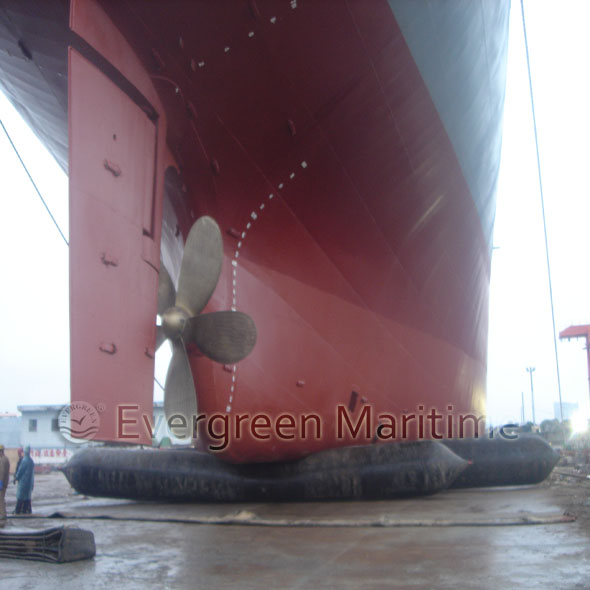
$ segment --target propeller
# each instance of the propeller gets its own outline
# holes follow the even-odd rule
[[[195,387],[186,349],[186,343],[194,343],[205,356],[219,363],[232,364],[244,359],[255,345],[257,333],[253,319],[241,311],[224,311],[200,314],[207,304],[217,284],[221,270],[223,255],[222,236],[218,225],[211,217],[203,216],[194,223],[186,240],[177,291],[165,267],[161,264],[158,291],[158,312],[163,322],[157,328],[156,349],[167,339],[171,340],[173,353],[166,378],[164,392],[164,408],[167,419],[174,414],[180,414],[188,418],[197,412]]]

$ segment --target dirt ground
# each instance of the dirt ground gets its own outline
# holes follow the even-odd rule
[[[572,466],[562,466],[545,482],[537,486],[444,491],[432,496],[387,501],[361,502],[225,505],[161,504],[88,498],[74,492],[61,472],[37,475],[32,504],[33,517],[11,517],[6,528],[31,530],[58,526],[77,526],[93,532],[96,543],[96,555],[93,559],[59,565],[10,559],[0,559],[2,583],[16,590],[64,590],[84,588],[111,589],[114,582],[119,590],[175,588],[261,588],[392,589],[435,588],[445,590],[492,590],[507,588],[587,590],[590,571],[590,482]],[[235,515],[253,514],[257,520],[251,523],[224,520]],[[8,486],[7,507],[10,513],[15,504],[15,485]],[[359,526],[334,526],[334,520],[363,521]],[[277,519],[310,523],[277,527]],[[565,511],[578,517],[575,523],[562,516]],[[383,526],[383,516],[394,522]]]
[[[590,534],[590,477],[571,467],[557,466],[546,481],[542,485],[548,488],[551,492],[557,504],[563,508],[565,512],[574,515],[583,528]]]

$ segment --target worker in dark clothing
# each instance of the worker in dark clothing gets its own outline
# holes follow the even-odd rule
[[[17,483],[17,502],[15,514],[31,514],[32,510],[31,503],[32,492],[34,483],[34,463],[30,455],[30,446],[24,448],[24,455],[16,472],[14,478]]]

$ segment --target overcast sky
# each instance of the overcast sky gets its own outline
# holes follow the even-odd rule
[[[512,2],[503,149],[494,242],[498,249],[493,252],[491,290],[488,372],[488,413],[495,422],[520,419],[521,392],[525,392],[526,420],[531,419],[530,378],[524,367],[537,367],[533,374],[537,422],[553,415],[553,403],[558,401],[557,382],[540,199],[520,5],[518,0]],[[585,0],[564,0],[557,3],[550,0],[528,0],[525,9],[537,120],[557,330],[578,323],[590,323],[590,275],[588,268],[590,202],[587,178],[590,128],[590,84],[588,75],[590,3]],[[585,350],[581,340],[558,342],[563,401],[579,403],[587,412],[589,395]]]
[[[553,404],[558,398],[541,210],[519,0],[513,0],[512,8],[502,164],[500,173],[492,271],[488,376],[488,415],[494,424],[520,419],[522,391],[525,395],[525,417],[531,419],[530,380],[525,368],[534,365],[536,421],[553,416]],[[590,323],[590,275],[587,262],[590,209],[587,178],[590,129],[590,86],[588,75],[590,4],[587,0],[529,0],[525,4],[540,146],[557,327],[558,332],[573,323]],[[0,307],[4,315],[0,341],[0,410],[14,411],[19,404],[67,403],[69,394],[68,249],[49,218],[3,134],[0,138],[2,182],[0,205],[0,246],[4,259]],[[66,236],[68,225],[66,176],[14,112],[7,100],[0,94],[0,115]],[[588,377],[582,340],[558,343],[563,400],[589,408]],[[165,367],[160,360],[157,373],[161,383],[165,378]],[[157,400],[162,394],[156,386]]]

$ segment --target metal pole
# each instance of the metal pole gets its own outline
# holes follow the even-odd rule
[[[527,367],[526,369],[529,374],[530,374],[531,396],[532,407],[533,425],[535,425],[536,424],[535,413],[534,396],[533,381],[533,372],[535,371],[535,367]]]
[[[588,370],[589,390],[589,396],[590,394],[590,338],[588,332],[586,335],[586,342],[587,360]]]

